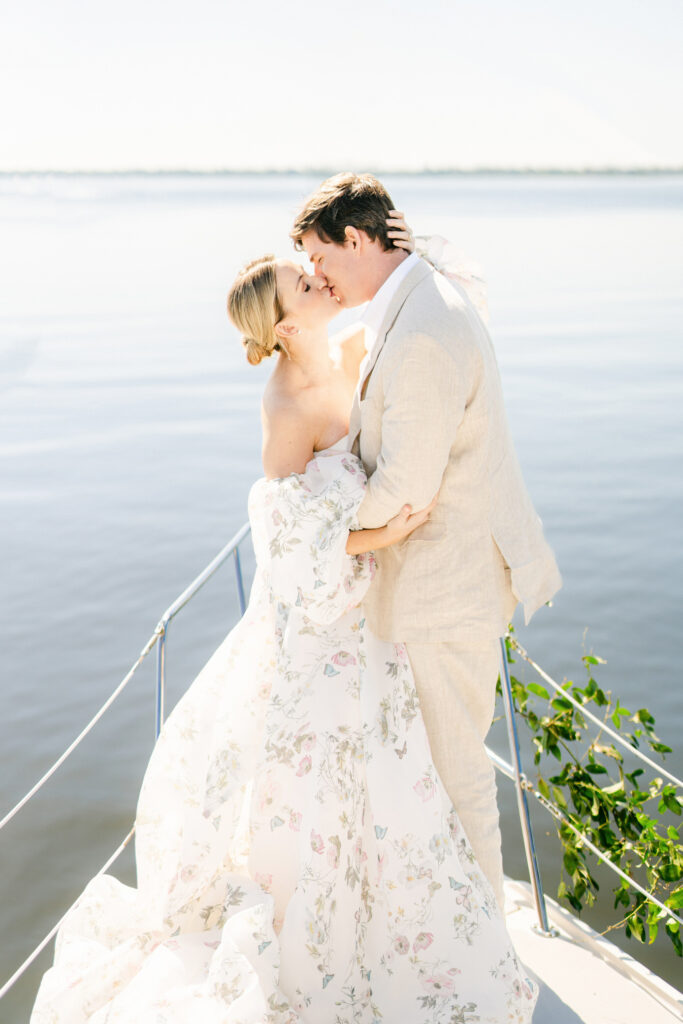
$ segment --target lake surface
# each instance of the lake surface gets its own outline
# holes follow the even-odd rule
[[[291,254],[287,234],[293,213],[318,180],[301,176],[0,176],[0,604],[1,742],[0,815],[13,805],[72,740],[130,667],[166,607],[244,522],[249,485],[260,472],[259,398],[270,367],[250,368],[224,312],[227,289],[241,263],[265,251]],[[598,678],[633,710],[646,705],[657,718],[658,733],[676,750],[666,763],[681,775],[680,623],[683,594],[683,246],[683,177],[385,176],[393,198],[418,233],[442,233],[483,266],[510,421],[527,482],[563,572],[564,588],[520,635],[535,658],[556,678],[582,679],[581,653],[591,649],[607,660]],[[139,784],[154,738],[154,664],[150,657],[111,711],[61,770],[2,834],[0,985],[19,965],[121,840],[132,823]],[[168,644],[168,708],[177,700],[238,614],[231,569],[226,569],[172,625]],[[513,790],[500,782],[506,871],[519,878],[525,871]],[[26,1021],[40,975],[51,960],[45,952],[2,1005],[1,1020]],[[559,880],[558,844],[548,818],[536,816],[545,880],[552,896]],[[664,940],[651,949],[624,941],[625,948],[674,982],[679,966]],[[613,919],[609,896],[588,919],[601,928]],[[134,875],[128,852],[115,871],[129,881]],[[499,727],[493,745],[506,753]]]

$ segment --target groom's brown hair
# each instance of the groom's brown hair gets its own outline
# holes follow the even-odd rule
[[[302,237],[310,231],[314,231],[323,242],[330,242],[340,245],[344,244],[346,227],[351,226],[366,233],[372,241],[378,240],[386,252],[393,248],[393,240],[388,237],[386,219],[394,207],[390,195],[381,183],[373,175],[343,172],[324,181],[314,194],[310,196],[295,221],[290,235],[297,250],[303,250]]]

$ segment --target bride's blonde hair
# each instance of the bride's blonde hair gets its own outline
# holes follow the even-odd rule
[[[228,294],[227,307],[229,318],[242,334],[242,342],[245,348],[248,362],[253,366],[282,348],[274,327],[285,315],[277,290],[275,259],[274,255],[268,254],[246,264],[238,274]]]

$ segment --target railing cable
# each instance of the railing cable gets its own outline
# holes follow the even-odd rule
[[[79,901],[76,900],[31,953],[3,986],[0,990],[0,1000],[19,979],[54,937],[67,916]],[[130,841],[135,831],[134,825],[120,845],[94,877],[98,877],[105,872],[121,854]]]
[[[598,847],[558,808],[552,802],[547,800],[542,794],[534,789],[529,783],[529,789],[541,804],[552,816],[561,821],[579,838],[581,843],[589,848],[603,863],[644,896],[658,907],[676,922],[683,925],[683,919],[676,914],[672,909],[668,907],[609,859],[608,855]]]
[[[537,790],[523,771],[519,776],[522,787],[536,798],[539,802],[552,816],[566,824],[577,836],[604,864],[637,890],[674,920],[683,925],[683,920],[656,897],[643,888],[640,884],[620,868],[602,851],[557,807]],[[511,781],[515,782],[516,776],[513,766],[488,747],[484,747],[488,756],[495,768]]]
[[[127,674],[94,716],[70,745],[27,793],[0,821],[0,831],[18,813],[52,776],[89,733],[121,693],[143,661],[160,639],[164,638],[166,629],[170,621],[188,602],[201,587],[210,579],[231,553],[237,552],[238,545],[250,533],[250,524],[246,523],[213,560],[192,582],[165,612],[137,659]],[[244,612],[244,591],[239,557],[235,558],[241,611]],[[159,722],[164,710],[157,709],[157,736],[160,726]]]
[[[683,788],[683,781],[628,742],[619,734],[610,728],[607,724],[594,714],[568,691],[548,675],[528,654],[522,645],[513,637],[509,637],[510,644],[515,651],[534,668],[538,675],[542,678],[557,692],[572,703],[583,715],[595,723],[604,732],[625,749],[641,760],[646,763],[660,774],[665,776],[676,785]]]
[[[31,789],[0,822],[1,830],[42,787],[65,761],[98,722],[124,689],[142,662],[159,641],[164,639],[168,624],[196,593],[214,574],[230,554],[234,555],[241,611],[244,612],[245,601],[238,545],[249,534],[249,523],[243,527],[165,612],[131,669],[82,731]],[[486,748],[488,754],[495,767],[525,791],[531,793],[554,818],[566,825],[590,851],[609,868],[677,923],[683,924],[683,919],[610,860],[563,812],[537,790],[518,765],[517,770],[494,752]],[[515,637],[509,637],[511,646],[553,689],[567,699],[616,742],[678,786],[683,787],[682,781],[626,741],[545,672],[528,654]],[[54,937],[70,911],[79,903],[77,899],[0,990],[0,1000],[24,973]],[[94,877],[98,877],[109,869],[126,847],[135,833],[134,825],[122,842]],[[163,666],[156,672],[163,677]],[[157,707],[157,732],[160,725]]]
[[[4,817],[0,822],[0,830],[9,822],[42,787],[65,761],[98,722],[124,689],[144,659],[156,643],[159,635],[155,632],[146,643],[138,658],[124,678],[94,716],[70,745],[31,789]]]

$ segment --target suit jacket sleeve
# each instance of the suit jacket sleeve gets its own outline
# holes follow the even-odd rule
[[[415,333],[403,338],[386,359],[384,367],[384,404],[381,427],[381,446],[375,470],[369,478],[364,498],[358,510],[358,517],[361,528],[372,528],[384,525],[408,502],[415,512],[428,505],[439,489],[458,427],[463,418],[472,377],[471,359],[457,360],[454,353],[428,335]]]

